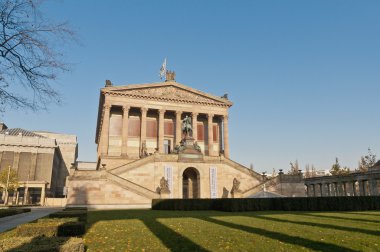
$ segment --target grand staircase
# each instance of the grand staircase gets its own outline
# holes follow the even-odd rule
[[[110,181],[125,189],[135,192],[135,193],[140,195],[151,199],[159,197],[159,194],[142,186],[132,182],[119,176],[114,174],[110,171],[106,171],[106,178]]]

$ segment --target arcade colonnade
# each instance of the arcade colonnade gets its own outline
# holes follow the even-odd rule
[[[207,132],[203,132],[206,137],[204,137],[204,146],[207,147],[207,151],[203,150],[205,155],[214,156],[218,156],[223,148],[224,157],[229,158],[230,156],[230,151],[228,137],[228,115],[220,115],[204,112],[206,111],[193,111],[171,110],[157,109],[157,108],[124,106],[109,104],[105,104],[103,107],[103,119],[101,127],[101,140],[100,152],[101,156],[108,156],[109,152],[110,120],[112,109],[121,107],[122,111],[121,138],[121,156],[129,157],[128,149],[129,125],[130,110],[138,111],[140,119],[140,150],[142,144],[147,138],[147,113],[158,111],[158,123],[157,146],[158,152],[164,154],[164,136],[165,128],[164,121],[167,114],[170,113],[175,115],[174,132],[175,145],[179,144],[182,139],[182,120],[186,115],[191,116],[193,133],[192,137],[198,142],[198,117],[202,116],[207,118]],[[223,128],[222,133],[223,136],[219,139],[219,153],[217,153],[209,146],[213,146],[214,134],[218,134],[213,128],[213,123],[216,119],[219,123],[218,124]]]
[[[380,195],[380,172],[366,172],[364,173],[354,173],[346,175],[338,176],[329,176],[317,177],[305,179],[305,183],[308,197],[333,196],[375,196]]]

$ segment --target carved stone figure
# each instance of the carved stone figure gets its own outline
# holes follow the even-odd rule
[[[231,192],[231,193],[240,192],[242,191],[239,189],[240,185],[240,181],[235,178],[233,180],[233,186]]]
[[[160,181],[160,193],[170,193],[169,184],[168,185],[168,180],[163,177],[162,177]]]
[[[111,87],[112,86],[112,82],[110,80],[106,80],[105,88],[106,87]]]
[[[146,141],[144,140],[142,144],[140,156],[141,158],[149,156],[148,155],[146,144]]]
[[[196,141],[195,141],[193,145],[194,149],[198,151],[199,152],[201,152],[201,148]]]
[[[186,115],[187,116],[183,119],[182,124],[182,132],[186,135],[184,136],[189,137],[192,132],[191,119],[192,118]]]

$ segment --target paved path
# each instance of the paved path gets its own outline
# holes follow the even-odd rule
[[[0,232],[3,232],[16,227],[17,226],[21,224],[27,223],[43,217],[55,212],[59,211],[63,208],[46,208],[40,207],[42,208],[32,208],[30,212],[14,215],[1,218],[0,219]]]

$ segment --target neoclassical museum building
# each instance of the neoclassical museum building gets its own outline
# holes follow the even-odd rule
[[[76,166],[72,167],[68,181],[68,205],[80,205],[134,207],[149,207],[153,198],[202,198],[247,197],[261,184],[262,176],[250,169],[231,160],[230,155],[228,122],[229,108],[233,105],[226,95],[221,97],[208,94],[176,82],[174,72],[167,72],[166,81],[157,83],[137,84],[122,86],[115,86],[107,80],[105,87],[100,90],[100,94],[95,141],[97,145],[97,162],[93,168]]]

